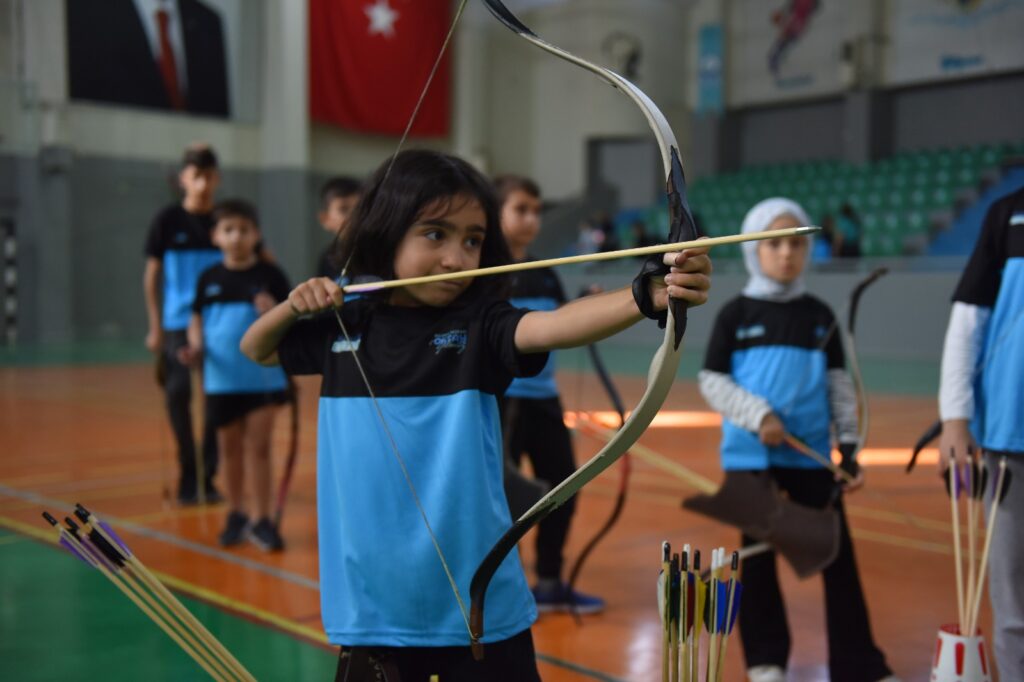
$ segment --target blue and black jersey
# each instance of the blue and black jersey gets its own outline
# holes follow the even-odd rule
[[[162,305],[162,325],[165,331],[186,330],[190,318],[197,281],[202,271],[222,261],[221,252],[213,246],[210,235],[213,225],[211,213],[189,213],[179,203],[163,209],[153,220],[144,249],[146,256],[162,261],[163,288]]]
[[[510,282],[510,302],[513,306],[530,310],[545,311],[555,310],[567,301],[558,276],[551,267],[514,273]],[[558,392],[555,377],[555,354],[551,353],[548,362],[540,373],[532,377],[515,379],[506,393],[507,397],[539,399],[558,397]]]
[[[281,364],[289,374],[323,374],[319,408],[317,486],[322,618],[330,642],[343,645],[418,646],[465,646],[468,636],[457,603],[389,440],[392,435],[462,595],[466,596],[475,567],[512,523],[503,489],[502,439],[497,400],[515,376],[535,375],[547,361],[547,353],[519,354],[514,343],[515,329],[525,312],[502,301],[477,301],[444,308],[390,306],[359,298],[340,309],[350,338],[344,336],[332,312],[294,324],[277,348]],[[537,613],[515,550],[500,566],[489,589],[485,642],[502,641],[530,627]],[[387,434],[353,358],[356,351],[391,432]]]
[[[975,418],[971,426],[976,439],[986,450],[1024,452],[1024,420],[1021,407],[1024,402],[1024,190],[1020,190],[997,201],[988,212],[977,243],[954,294],[954,301],[991,309],[992,313],[988,324],[975,385]]]
[[[775,302],[741,296],[727,303],[717,317],[709,343],[704,366],[707,370],[730,375],[735,383],[745,390],[766,400],[789,432],[819,452],[830,453],[832,416],[829,401],[828,370],[844,368],[844,358],[839,334],[835,333],[822,345],[834,322],[834,315],[825,303],[809,294],[787,302]],[[723,468],[727,470],[757,470],[775,467],[814,468],[820,465],[787,445],[770,447],[761,443],[757,434],[724,420],[721,449]]]
[[[284,390],[287,383],[285,374],[280,367],[266,367],[252,361],[241,352],[239,345],[243,335],[259,315],[254,303],[254,296],[265,291],[277,302],[286,300],[291,289],[284,273],[276,266],[262,261],[245,270],[230,270],[220,263],[206,270],[198,277],[192,310],[201,316],[203,333],[203,380],[205,394],[269,393]]]

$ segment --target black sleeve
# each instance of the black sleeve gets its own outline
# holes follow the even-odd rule
[[[286,300],[291,290],[291,287],[286,275],[282,269],[276,266],[271,266],[271,275],[269,279],[268,289],[270,294],[278,304]]]
[[[192,308],[193,313],[200,314],[205,303],[205,292],[210,279],[211,269],[203,271],[197,280],[193,299]]]
[[[559,306],[563,305],[567,302],[567,298],[563,286],[559,277],[555,271],[551,269],[551,274],[554,284],[554,290],[553,295]]]
[[[984,307],[993,307],[996,301],[1001,281],[1001,275],[1007,256],[1007,227],[1014,194],[995,203],[987,213],[978,240],[953,296],[952,300]]]
[[[719,313],[715,321],[705,354],[704,369],[726,374],[732,374],[732,357],[735,345],[737,321],[740,310],[738,298],[726,305]]]
[[[163,225],[163,210],[154,217],[150,226],[144,246],[144,256],[162,260],[166,249]]]
[[[826,305],[824,327],[827,330],[832,329],[833,331],[826,342],[824,350],[827,358],[827,369],[845,369],[845,356],[842,341],[843,330],[839,328],[833,312]]]
[[[531,311],[514,307],[506,301],[500,301],[489,305],[484,311],[483,328],[490,352],[498,365],[513,377],[527,377],[536,375],[543,369],[549,358],[549,352],[529,353],[522,353],[515,347],[515,331],[521,319]]]
[[[277,350],[280,363],[288,375],[322,374],[326,363],[328,346],[338,330],[337,322],[329,311],[314,318],[300,320],[292,326],[281,341]]]

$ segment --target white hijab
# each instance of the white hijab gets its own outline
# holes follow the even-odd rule
[[[806,290],[802,275],[788,284],[782,283],[768,277],[762,273],[757,252],[760,241],[750,241],[741,244],[745,265],[750,277],[742,292],[746,297],[779,302],[790,301],[804,294]],[[784,215],[791,215],[802,225],[810,225],[810,220],[803,208],[796,202],[786,198],[776,197],[763,200],[749,210],[742,224],[742,233],[746,234],[764,231],[778,218]],[[808,254],[812,245],[808,244]]]

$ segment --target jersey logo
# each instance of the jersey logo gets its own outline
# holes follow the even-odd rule
[[[814,333],[816,340],[820,340],[826,335],[827,331],[825,327],[821,325],[815,326]]]
[[[741,327],[737,329],[736,334],[737,340],[744,340],[764,336],[766,333],[765,325],[759,324],[747,327]]]
[[[188,241],[188,234],[184,232],[179,232],[175,234],[174,241],[179,244],[182,244]]]
[[[460,355],[465,349],[467,344],[468,332],[465,330],[453,330],[447,332],[435,334],[430,344],[434,347],[435,354],[439,354],[442,350],[453,349]]]
[[[1009,222],[1009,226],[1015,226],[1024,225],[1024,213],[1016,213],[1011,216]]]
[[[204,291],[205,296],[210,297],[214,297],[219,295],[222,291],[222,287],[218,284],[214,283],[207,286]]]
[[[361,337],[357,336],[350,340],[340,336],[331,346],[331,352],[336,353],[353,352],[358,350],[360,346]]]

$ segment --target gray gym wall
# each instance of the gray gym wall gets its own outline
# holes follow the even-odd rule
[[[293,280],[306,276],[329,238],[315,223],[317,186],[332,173],[367,174],[394,149],[395,138],[362,136],[310,123],[306,114],[305,3],[269,0],[263,4],[262,61],[253,60],[251,78],[259,83],[258,112],[246,122],[227,122],[67,102],[63,62],[63,0],[0,0],[0,19],[15,18],[0,35],[0,78],[6,82],[0,119],[0,209],[16,215],[21,239],[19,266],[23,344],[58,343],[102,338],[141,343],[145,323],[141,289],[143,240],[154,211],[174,198],[171,183],[183,145],[199,138],[212,142],[222,156],[222,197],[240,195],[258,203],[268,244]],[[732,123],[719,128],[720,149],[702,149],[702,127],[687,124],[688,54],[679,59],[679,36],[688,36],[687,13],[693,4],[644,0],[642,12],[612,0],[573,0],[531,11],[523,18],[541,34],[602,63],[601,38],[624,25],[646,42],[639,84],[663,106],[679,136],[689,177],[718,162],[721,148],[734,150],[735,162],[791,160],[794,149],[807,158],[860,153],[840,139],[843,124],[851,128],[851,116],[876,117],[893,129],[892,149],[976,142],[971,110],[1020,101],[1021,75],[995,79],[984,85],[946,84],[879,95],[892,98],[896,118],[890,121],[855,93],[841,98],[729,113]],[[590,76],[519,44],[474,3],[456,39],[452,138],[409,143],[452,150],[491,172],[521,172],[539,178],[549,198],[569,203],[585,194],[587,140],[608,136],[647,136],[646,123],[625,99]],[[887,357],[937,357],[956,270],[947,273],[891,275],[872,293],[886,316],[863,315],[863,351]],[[973,107],[949,107],[911,143],[906,116],[918,116],[920,102],[953,86],[970,98]],[[814,289],[839,307],[853,275],[813,274]],[[715,301],[694,316],[711,318],[716,305],[741,286],[744,277],[721,268],[715,278]],[[1001,114],[988,130],[1003,139],[1015,117]],[[905,320],[919,334],[903,336],[892,328],[891,319]],[[545,228],[575,234],[576,222],[551,222]],[[695,325],[690,346],[701,347],[703,325]],[[25,99],[6,96],[28,84],[33,95]],[[624,283],[631,276],[624,270],[609,285]],[[866,132],[856,149],[872,144]]]

